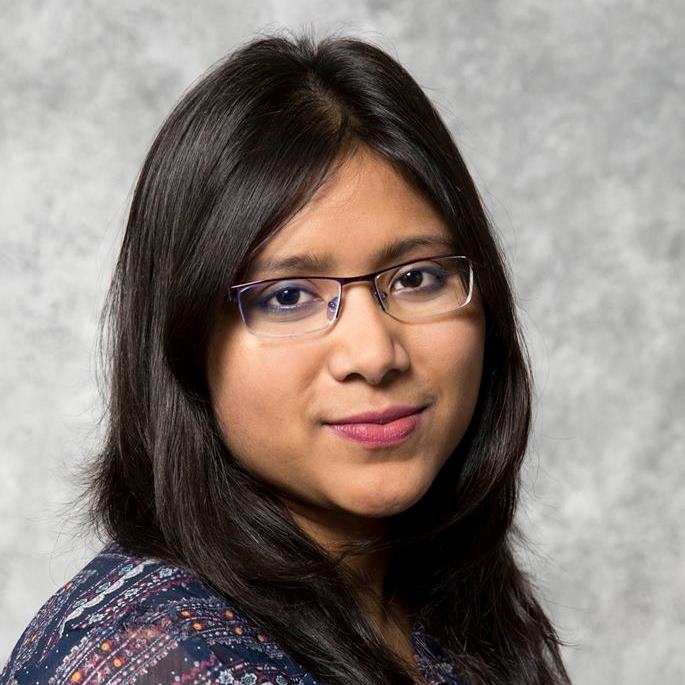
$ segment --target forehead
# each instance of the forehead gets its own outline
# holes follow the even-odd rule
[[[335,272],[383,267],[380,261],[411,259],[414,254],[428,255],[445,254],[454,248],[454,239],[441,216],[422,194],[404,179],[386,159],[364,150],[351,157],[301,211],[273,236],[252,260],[249,271],[252,278],[268,277],[295,270],[305,272]]]

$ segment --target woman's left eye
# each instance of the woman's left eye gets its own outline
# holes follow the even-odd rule
[[[444,280],[444,275],[440,271],[436,269],[413,267],[400,274],[393,282],[393,288],[398,282],[404,287],[401,289],[414,289],[420,287],[430,287],[441,284]]]

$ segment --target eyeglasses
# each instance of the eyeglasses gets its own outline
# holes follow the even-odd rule
[[[261,337],[293,337],[317,332],[333,325],[338,318],[342,306],[343,286],[348,283],[366,281],[373,283],[373,292],[383,311],[396,320],[409,323],[432,319],[464,307],[471,301],[473,289],[473,264],[467,256],[441,255],[403,263],[364,275],[348,277],[301,276],[253,281],[228,287],[228,302],[237,302],[241,318],[250,332]]]

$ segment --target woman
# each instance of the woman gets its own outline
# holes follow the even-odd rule
[[[0,683],[324,683],[328,685],[430,683],[568,683],[556,635],[512,553],[519,472],[529,433],[532,385],[504,263],[467,169],[441,119],[410,75],[382,50],[352,38],[257,38],[230,55],[187,93],[164,123],[146,158],[135,192],[110,295],[111,391],[107,442],[88,474],[89,518],[109,541],[100,554],[47,602],[23,634],[0,679]]]

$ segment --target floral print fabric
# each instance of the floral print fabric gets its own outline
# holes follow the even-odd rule
[[[188,571],[151,558],[135,556],[117,544],[111,543],[45,603],[22,634],[0,676],[0,685],[209,685],[324,685],[286,654],[263,629],[255,625],[224,599],[209,589]],[[412,633],[416,664],[430,685],[463,685],[435,642],[416,624]]]

